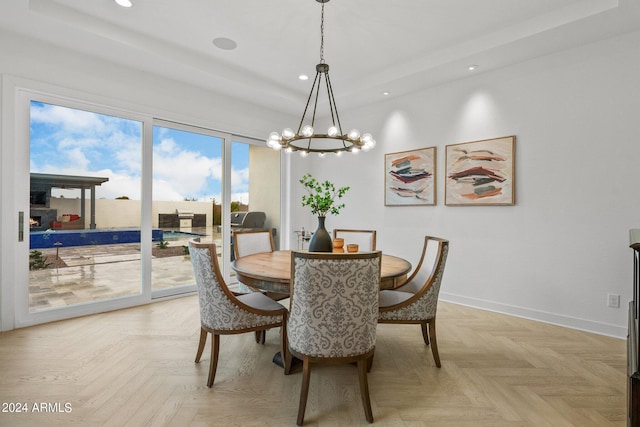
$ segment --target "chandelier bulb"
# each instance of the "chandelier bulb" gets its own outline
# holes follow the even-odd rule
[[[314,130],[313,127],[309,125],[304,125],[306,126],[303,126],[300,132],[300,135],[304,137],[310,137],[314,134]]]
[[[371,140],[365,143],[363,147],[364,152],[365,151],[369,151],[375,147],[376,146],[376,142],[375,139],[371,139]]]
[[[301,150],[300,152],[299,150],[299,153],[302,158],[306,158],[308,156],[309,152],[305,150]]]
[[[327,134],[331,137],[335,137],[339,134],[339,130],[336,126],[332,126],[328,128]]]
[[[271,140],[277,142],[281,141],[281,135],[276,132],[272,132],[269,136],[269,140]]]
[[[353,141],[357,140],[360,136],[360,132],[356,129],[351,129],[348,134],[348,138]]]
[[[282,132],[282,138],[286,140],[292,139],[295,135],[295,134],[292,129],[288,128],[285,128]]]

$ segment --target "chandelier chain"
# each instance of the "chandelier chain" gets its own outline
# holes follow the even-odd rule
[[[321,23],[320,30],[321,34],[320,53],[320,63],[324,63],[324,3],[322,3],[321,12]]]

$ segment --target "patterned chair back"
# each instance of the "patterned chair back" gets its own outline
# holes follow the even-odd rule
[[[219,269],[215,244],[209,243],[200,243],[189,240],[189,251],[197,287],[201,320],[202,325],[214,330],[225,331],[250,328],[259,324],[276,323],[280,320],[278,316],[260,316],[243,309],[243,304],[239,302],[226,285]]]
[[[407,301],[405,307],[388,311],[381,309],[380,319],[412,319],[417,320],[434,318],[436,314],[438,298],[447,258],[449,246],[448,240],[427,236],[424,245],[420,262],[405,284],[393,291],[408,292],[415,295]]]
[[[355,356],[367,353],[375,347],[376,337],[376,325],[378,317],[378,296],[380,281],[381,251],[347,254],[315,253],[292,251],[291,304],[287,330],[290,350],[306,356],[334,358]]]

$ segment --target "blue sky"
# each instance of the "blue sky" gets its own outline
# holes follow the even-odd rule
[[[141,195],[141,144],[142,122],[36,102],[31,102],[31,138],[30,161],[31,172],[55,174],[108,177],[109,181],[96,188],[97,197],[111,199],[121,196],[139,200]],[[221,202],[222,139],[210,136],[154,126],[153,143],[153,200],[182,200],[186,198],[208,201],[215,197],[217,203]],[[249,145],[241,143],[232,143],[232,201],[248,202],[248,159]],[[56,190],[53,194],[74,197],[80,195],[69,190]]]

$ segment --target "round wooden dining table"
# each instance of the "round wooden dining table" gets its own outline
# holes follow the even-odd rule
[[[284,294],[289,294],[290,290],[291,266],[291,251],[287,250],[253,254],[239,258],[233,261],[231,265],[239,281],[248,286],[263,290]],[[390,255],[382,254],[381,263],[381,289],[392,289],[398,287],[406,280],[407,274],[411,269],[411,263],[401,258]]]

